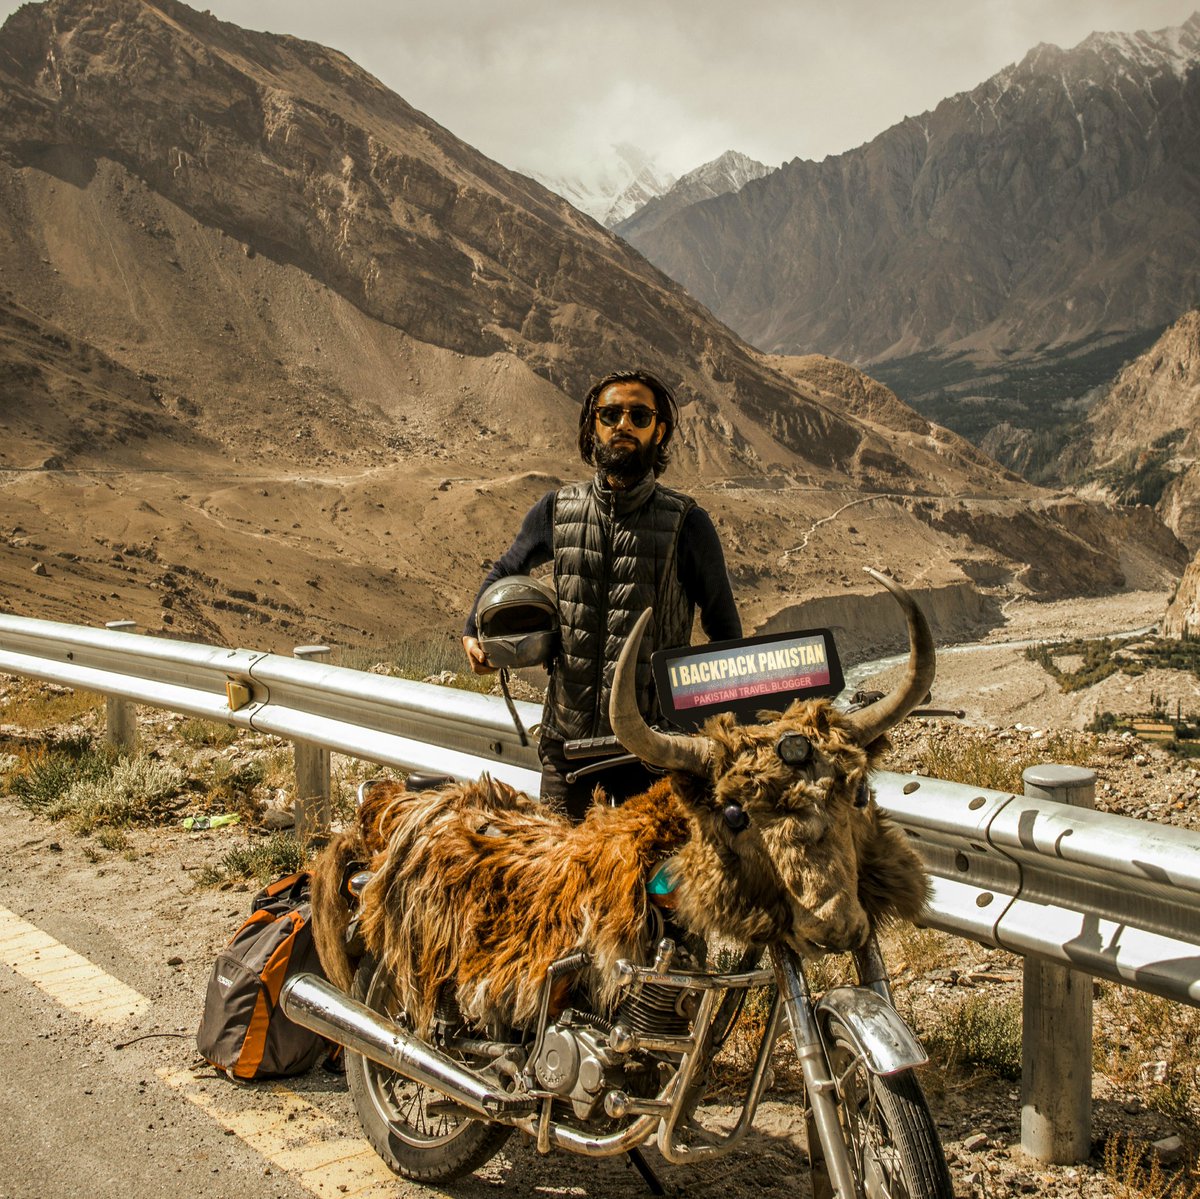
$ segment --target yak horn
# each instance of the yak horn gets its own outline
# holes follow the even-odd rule
[[[865,571],[890,591],[906,613],[910,645],[910,654],[905,678],[893,691],[882,699],[848,716],[856,743],[865,746],[895,726],[923,701],[933,682],[936,662],[933,641],[927,621],[911,595],[897,583],[870,567]]]
[[[646,609],[638,619],[623,648],[616,667],[609,705],[610,723],[614,734],[623,747],[648,765],[700,775],[706,774],[711,754],[711,743],[705,737],[667,734],[652,729],[643,717],[638,707],[636,681],[638,650],[653,611]]]

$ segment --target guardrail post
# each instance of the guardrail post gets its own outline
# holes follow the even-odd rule
[[[131,700],[109,694],[106,698],[106,739],[109,744],[131,754],[135,751],[137,743],[137,730],[136,707]],[[106,622],[105,629],[132,633],[138,628],[137,622],[132,620],[118,620]]]
[[[331,818],[330,752],[327,748],[297,739],[294,743],[296,794],[294,810],[296,837],[302,841],[317,832],[328,830]],[[294,657],[316,661],[329,660],[330,647],[318,645],[295,646]]]
[[[1022,1149],[1040,1162],[1063,1164],[1083,1162],[1090,1157],[1092,1090],[1092,980],[1089,975],[1028,956],[1024,960],[1022,1043],[1021,1118]],[[1048,764],[1029,767],[1023,774],[1025,795],[1086,808],[1094,807],[1095,772],[1079,767]]]

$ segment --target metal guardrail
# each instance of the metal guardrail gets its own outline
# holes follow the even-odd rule
[[[878,800],[912,838],[933,878],[930,926],[1021,955],[1032,955],[1085,973],[1200,1006],[1200,833],[1022,795],[968,787],[935,779],[879,772],[874,779]]]
[[[875,780],[879,801],[913,839],[933,877],[931,926],[1018,954],[1029,955],[1200,1006],[1200,833],[1022,796],[881,771]],[[0,614],[0,669],[285,737],[399,768],[474,778],[484,771],[534,795],[540,782],[535,748],[523,746],[501,699],[250,650],[221,648]],[[536,704],[517,703],[521,721],[531,729],[541,714]]]
[[[313,744],[389,766],[475,779],[483,770],[516,787],[536,793],[541,776],[535,746],[523,746],[504,702],[498,698],[338,667],[325,663],[242,649],[227,649],[122,632],[0,614],[0,671],[23,675]],[[539,705],[516,703],[523,724],[528,730],[541,718]]]

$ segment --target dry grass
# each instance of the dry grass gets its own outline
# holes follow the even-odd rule
[[[207,747],[223,748],[234,743],[239,735],[239,730],[231,725],[195,718],[185,721],[177,727],[177,733],[185,743],[194,748]]]
[[[211,762],[207,775],[201,781],[204,791],[203,808],[208,812],[236,812],[248,823],[256,819],[263,807],[255,792],[265,780],[265,765],[261,760],[253,759],[237,763],[224,758],[216,758]]]
[[[1200,1185],[1195,1176],[1200,1172],[1200,1163],[1194,1162],[1191,1169],[1178,1176],[1168,1177],[1156,1155],[1131,1136],[1118,1135],[1106,1139],[1103,1152],[1103,1172],[1115,1183],[1117,1199],[1200,1199]]]
[[[898,922],[882,931],[879,938],[881,951],[892,975],[897,977],[906,971],[914,975],[924,974],[960,957],[962,950],[962,941],[946,933],[929,928],[923,928],[904,922]]]
[[[1127,987],[1110,985],[1103,988],[1101,1002],[1110,1018],[1098,1020],[1094,1051],[1094,1066],[1119,1085],[1137,1086],[1145,1095],[1145,1103],[1170,1118],[1184,1137],[1194,1143],[1200,1143],[1200,1010]]]
[[[370,671],[417,681],[435,677],[451,687],[487,694],[496,682],[497,675],[476,675],[469,670],[460,639],[429,639],[389,642],[382,645],[343,649],[339,656],[339,664],[352,669]]]
[[[105,702],[103,695],[22,678],[9,681],[4,699],[0,701],[0,723],[14,724],[28,731],[42,730],[52,726],[79,722],[82,718],[99,716],[104,712]]]
[[[1026,768],[1046,762],[1093,766],[1097,759],[1097,741],[1092,735],[1056,732],[1028,745],[1017,746],[1010,742],[996,742],[993,735],[982,731],[960,730],[955,737],[932,737],[922,751],[923,773],[937,778],[1000,791],[1020,793],[1023,787],[1022,774]]]

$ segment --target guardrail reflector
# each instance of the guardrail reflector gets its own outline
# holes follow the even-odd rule
[[[250,687],[244,683],[231,679],[226,682],[225,687],[229,709],[234,712],[248,705],[252,700],[252,692]]]

